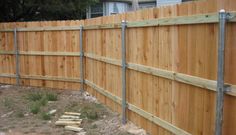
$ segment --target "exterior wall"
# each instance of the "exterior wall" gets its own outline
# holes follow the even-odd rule
[[[105,2],[104,4],[103,2],[103,6],[104,10],[103,8],[104,12],[103,15],[106,16],[115,14],[122,13],[129,11],[130,11],[131,8],[129,4],[124,2]]]
[[[150,8],[156,7],[156,2],[155,1],[153,2],[143,2],[139,3],[139,9]]]
[[[97,5],[100,6],[100,4],[102,4],[103,8],[102,11],[103,9],[103,16],[107,16],[115,14],[122,13],[130,11],[132,11],[132,5],[131,0],[129,1],[112,1],[114,2],[108,1],[103,1],[103,2]],[[146,0],[148,1],[143,0],[139,0],[139,7],[140,9],[147,8],[156,7],[156,1],[154,0]],[[94,12],[92,10],[94,9],[92,9],[93,7],[90,7],[88,10],[87,14],[87,18],[89,18],[98,17],[91,14]],[[99,12],[98,14],[100,14]]]
[[[103,3],[99,3],[94,6],[91,6],[88,8],[88,12],[87,13],[86,18],[92,18],[101,16],[105,15],[102,13],[104,13],[103,8]]]
[[[87,14],[87,18],[92,18],[100,16],[107,16],[111,15],[116,14],[127,12],[131,10],[131,5],[129,3],[125,2],[104,2],[100,3],[95,6],[89,7]],[[98,16],[96,16],[96,12],[99,10]]]
[[[170,5],[177,4],[182,2],[182,0],[157,0],[157,7],[165,5]]]
[[[108,1],[103,1],[99,4],[103,4],[102,5],[103,10],[99,12],[102,12],[102,15],[100,14],[100,16],[108,16],[110,15],[132,11],[132,0],[114,1],[110,2],[112,1],[106,0]],[[191,1],[195,1],[193,0],[138,0],[138,5],[137,9],[141,9],[148,8],[164,6],[169,5],[177,4],[182,2]],[[95,15],[93,14],[92,16],[91,13],[93,13],[92,8],[90,7],[87,14],[87,18],[90,18],[99,17]],[[98,15],[99,13],[97,14]]]

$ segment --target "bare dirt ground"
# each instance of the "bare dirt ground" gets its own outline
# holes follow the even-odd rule
[[[21,135],[25,134],[32,135],[134,135],[146,135],[145,131],[137,127],[133,124],[129,122],[126,126],[122,126],[120,117],[117,113],[113,113],[110,109],[99,103],[96,99],[85,92],[78,91],[58,90],[54,90],[46,88],[24,87],[18,87],[10,85],[0,85],[0,135]],[[55,123],[58,119],[65,111],[76,112],[82,113],[81,114],[83,121],[80,127],[84,130],[80,133],[71,131],[66,131],[64,127],[56,126]],[[51,101],[43,98],[41,99],[37,97],[44,95],[46,93],[50,93],[48,97],[56,101]],[[48,115],[48,112],[52,110],[56,110],[56,113],[52,115]]]

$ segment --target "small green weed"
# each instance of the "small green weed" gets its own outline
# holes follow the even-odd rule
[[[98,119],[98,113],[95,111],[90,111],[92,112],[88,112],[87,117],[92,120],[94,120]]]
[[[41,92],[31,92],[30,94],[29,92],[26,98],[31,101],[38,101],[42,99],[43,95]]]
[[[99,127],[95,124],[94,123],[91,127],[91,129],[95,129]]]
[[[55,93],[49,92],[45,94],[46,97],[48,101],[57,101],[58,97],[59,96]]]
[[[87,118],[91,120],[95,120],[98,119],[98,112],[91,107],[93,106],[86,106],[82,108],[81,113],[81,118]]]
[[[34,114],[37,114],[44,108],[40,108],[47,105],[48,101],[57,101],[58,99],[58,95],[56,93],[50,92],[30,92],[32,93],[28,93],[26,97],[29,101],[32,101],[30,106],[29,108],[30,112]],[[40,114],[40,118],[42,118],[44,120],[49,120],[51,119],[51,115],[44,112],[41,112]]]
[[[45,96],[43,97],[38,101],[36,102],[39,102],[40,105],[43,106],[47,105],[48,101],[46,97]]]
[[[51,92],[30,92],[32,93],[27,93],[29,94],[25,97],[29,100],[32,101],[38,101],[44,98],[48,100],[49,101],[57,101],[58,97],[59,96],[55,93]]]
[[[100,103],[94,103],[94,107],[97,109],[103,109],[105,107]]]
[[[47,113],[43,112],[41,114],[41,118],[44,120],[50,120],[51,119],[51,115]]]
[[[38,114],[40,111],[40,106],[41,106],[38,102],[34,102],[36,103],[31,104],[30,108],[30,112],[34,114]]]

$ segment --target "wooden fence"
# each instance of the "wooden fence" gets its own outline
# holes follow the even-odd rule
[[[37,86],[68,89],[80,89],[82,83],[86,86],[83,88],[96,97],[113,110],[121,113],[122,95],[122,44],[121,21],[127,20],[126,33],[126,84],[127,118],[154,135],[167,135],[172,134],[185,135],[189,134],[198,135],[210,135],[215,133],[216,93],[218,34],[218,15],[219,9],[223,8],[230,13],[227,21],[226,34],[225,59],[225,81],[229,88],[225,95],[223,133],[225,135],[232,135],[236,134],[236,97],[236,34],[236,12],[236,3],[232,0],[220,0],[216,1],[211,0],[205,1],[190,2],[183,4],[151,9],[147,9],[123,14],[79,21],[63,21],[29,22],[5,23],[0,23],[0,83],[15,84],[19,81],[19,85],[28,86]],[[84,76],[81,80],[81,67],[83,67]],[[83,26],[82,39],[80,32],[81,24]],[[79,62],[84,57],[83,65]],[[84,47],[80,51],[80,45]]]

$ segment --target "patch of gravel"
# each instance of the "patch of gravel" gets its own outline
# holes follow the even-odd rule
[[[82,94],[84,99],[90,102],[98,103],[98,101],[95,97],[91,96],[88,92],[84,91],[83,94]]]
[[[12,87],[12,85],[0,85],[0,88],[6,89]]]
[[[131,134],[138,135],[147,135],[146,131],[143,129],[138,127],[134,124],[132,122],[128,122],[126,125],[122,125],[120,128],[120,130],[122,130],[126,131]]]

